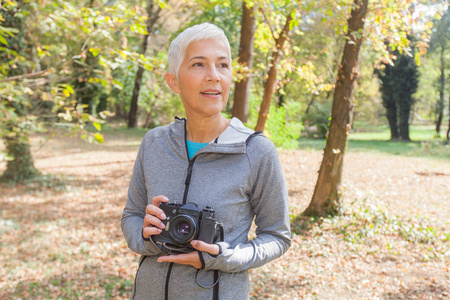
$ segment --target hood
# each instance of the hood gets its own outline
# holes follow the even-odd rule
[[[240,120],[236,118],[232,118],[228,126],[222,134],[214,140],[210,142],[207,146],[199,150],[198,153],[207,152],[230,153],[246,153],[246,142],[249,137],[254,133],[254,131],[244,126],[244,125]],[[186,119],[176,117],[174,122],[170,126],[172,133],[179,138],[183,139],[183,143],[185,143],[185,125]]]

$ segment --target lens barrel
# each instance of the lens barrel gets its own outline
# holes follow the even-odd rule
[[[187,243],[194,239],[198,230],[198,227],[195,219],[188,215],[180,214],[173,218],[171,222],[170,221],[169,234],[173,240],[179,243]]]

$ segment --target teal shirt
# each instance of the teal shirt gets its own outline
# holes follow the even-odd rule
[[[199,150],[206,146],[209,143],[202,143],[192,142],[188,140],[186,140],[187,142],[187,146],[189,157],[189,159],[193,159],[192,158],[196,153]]]

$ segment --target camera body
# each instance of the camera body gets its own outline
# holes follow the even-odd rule
[[[196,203],[190,202],[184,205],[175,203],[161,203],[159,207],[165,214],[167,218],[163,222],[166,228],[158,235],[153,235],[152,238],[155,243],[159,245],[164,253],[187,253],[195,250],[189,243],[193,240],[200,240],[212,244],[217,240],[218,234],[218,225],[222,225],[214,218],[214,211],[211,207],[207,206],[202,210],[199,209]]]

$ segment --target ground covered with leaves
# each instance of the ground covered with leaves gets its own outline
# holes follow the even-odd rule
[[[293,239],[292,246],[283,257],[251,272],[251,298],[257,299],[450,299],[450,160],[410,157],[374,152],[355,152],[350,149],[345,158],[345,170],[343,188],[345,214],[334,218],[307,218],[299,216],[311,199],[323,151],[311,150],[279,151],[285,171],[289,188]],[[23,185],[10,185],[0,182],[0,299],[127,299],[130,295],[138,259],[127,247],[120,229],[120,217],[126,198],[128,185],[142,132],[109,131],[104,145],[87,144],[75,138],[61,137],[48,141],[36,135],[32,141],[36,167],[43,173],[42,178]],[[3,163],[0,167],[0,173],[6,168]]]

